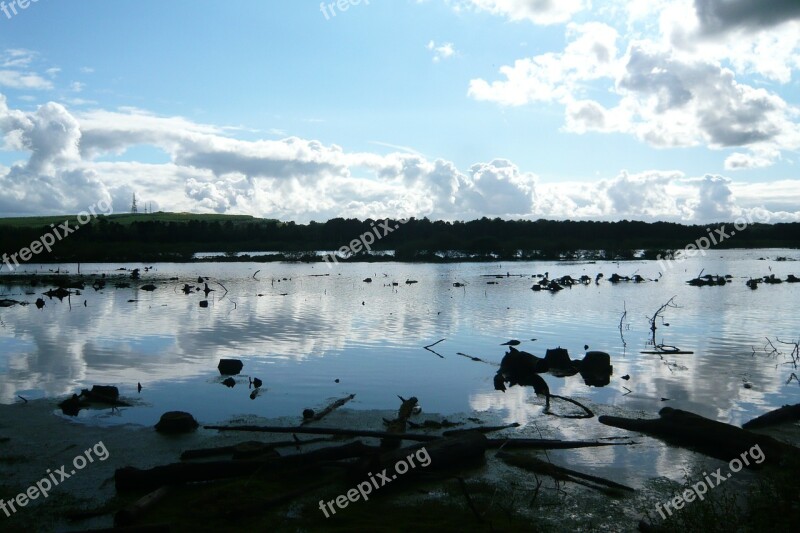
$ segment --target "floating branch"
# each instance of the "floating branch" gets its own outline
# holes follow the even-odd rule
[[[336,409],[344,405],[355,397],[355,394],[350,394],[349,396],[339,399],[335,401],[311,417],[303,421],[302,425],[312,422],[320,420],[329,414]]]
[[[444,338],[429,345],[423,347],[424,349],[433,353],[441,358],[445,357],[430,348],[446,340]]]

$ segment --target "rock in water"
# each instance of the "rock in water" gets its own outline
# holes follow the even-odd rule
[[[172,411],[164,414],[155,426],[156,431],[167,434],[175,434],[188,433],[194,431],[199,425],[192,415],[188,413],[179,411]]]
[[[241,371],[243,367],[243,363],[239,360],[235,359],[221,359],[218,365],[218,369],[221,375],[238,375]]]

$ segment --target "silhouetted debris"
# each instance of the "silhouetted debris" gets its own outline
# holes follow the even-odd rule
[[[700,277],[695,278],[686,282],[692,286],[702,287],[703,286],[722,286],[726,285],[731,277],[730,275],[725,276],[717,275],[713,275],[707,274],[707,275]]]
[[[368,277],[363,280],[364,283],[372,283],[372,278]]]
[[[209,303],[208,300],[203,300],[199,302],[199,307],[203,308],[207,308],[209,307]]]
[[[221,359],[218,365],[218,369],[221,375],[238,375],[241,371],[243,367],[242,361],[235,359]]]
[[[229,377],[220,382],[224,385],[229,388],[233,388],[236,384],[236,380],[231,377]]]
[[[560,347],[553,349],[547,349],[544,360],[548,367],[548,370],[551,374],[563,377],[576,374],[578,371],[576,367],[570,359],[568,351]]]
[[[522,343],[518,340],[510,340],[506,342],[501,344],[501,346],[517,346],[521,344]]]
[[[710,456],[727,462],[735,458],[740,458],[743,451],[759,445],[768,463],[778,464],[784,453],[796,454],[800,452],[797,448],[778,441],[771,437],[750,432],[732,425],[712,420],[693,413],[668,407],[659,410],[660,419],[633,419],[610,416],[602,416],[598,419],[601,423],[615,427],[643,433],[657,437],[680,446],[685,446]],[[753,467],[758,465],[752,462],[749,466]]]
[[[140,279],[140,269],[136,268],[131,273],[130,277],[132,280],[136,280]]]
[[[165,486],[147,494],[133,503],[116,513],[114,517],[114,524],[115,528],[125,529],[139,520],[150,510],[165,498],[172,489],[171,487]]]
[[[76,394],[58,404],[64,414],[70,416],[77,416],[81,409],[88,408],[97,405],[102,405],[114,407],[130,407],[129,403],[119,400],[119,392],[117,387],[94,385],[91,390],[87,389],[82,389],[80,395]]]
[[[64,288],[60,287],[56,289],[51,289],[42,294],[50,298],[58,298],[59,300],[63,300],[63,298],[70,296],[72,293],[68,290]]]
[[[610,382],[610,377],[613,372],[613,368],[610,362],[610,354],[599,351],[590,351],[585,354],[584,360],[573,362],[578,368],[581,375],[586,385],[600,387],[607,386]]]
[[[320,411],[316,412],[310,409],[303,410],[303,420],[302,424],[304,424],[320,420],[336,409],[344,405],[355,397],[355,394],[351,394],[346,397],[337,400],[333,402]],[[310,417],[305,415],[310,414]]]
[[[630,492],[636,492],[633,488],[606,479],[565,468],[554,465],[550,462],[544,461],[530,455],[524,455],[512,454],[504,451],[500,451],[495,455],[508,464],[525,470],[547,475],[559,481],[567,481],[583,485],[597,490],[606,491],[610,489],[625,491]]]
[[[146,291],[151,292],[157,289],[156,285],[152,284],[147,284],[141,287],[140,288],[140,289]]]
[[[137,384],[137,390],[140,394],[142,390],[142,386],[140,382],[138,383]]]
[[[800,278],[799,278],[792,274],[789,274],[786,280],[787,283],[796,283],[800,282]]]
[[[419,282],[416,280],[407,279],[405,282],[405,283],[410,285],[411,284],[415,284]]]
[[[192,415],[188,413],[180,411],[171,411],[162,415],[159,421],[155,426],[156,431],[167,434],[178,434],[191,432],[195,430],[199,425]]]
[[[764,414],[743,424],[742,428],[749,430],[762,428],[788,422],[792,422],[800,420],[800,403],[793,405],[785,405],[779,408]]]
[[[190,294],[194,291],[195,287],[188,284],[184,284],[184,287],[181,289],[184,294]]]
[[[15,305],[24,305],[23,302],[15,301],[17,300],[7,299],[0,299],[0,308],[6,308],[11,307]],[[38,305],[39,300],[37,300],[37,307],[42,308],[38,306]]]

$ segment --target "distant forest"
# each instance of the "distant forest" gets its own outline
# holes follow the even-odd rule
[[[335,218],[324,223],[301,224],[254,218],[156,213],[151,215],[115,215],[98,217],[54,245],[50,254],[44,251],[29,261],[33,263],[50,262],[189,261],[197,252],[222,252],[228,255],[218,260],[301,261],[320,261],[312,252],[316,250],[335,251],[380,225],[380,221]],[[547,259],[631,259],[637,250],[645,250],[645,257],[653,258],[657,255],[683,248],[723,224],[695,226],[662,222],[650,223],[631,221],[616,222],[482,219],[466,222],[447,222],[413,218],[375,242],[372,251],[395,250],[394,258],[361,253],[348,259],[359,261],[459,261]],[[713,248],[800,248],[800,223],[770,224],[753,224]],[[51,221],[41,218],[0,220],[0,252],[15,253],[54,230]],[[236,258],[235,254],[244,250],[253,254]],[[276,255],[264,256],[253,252],[281,252]],[[726,222],[726,233],[732,232],[733,225]],[[74,217],[70,217],[72,228],[77,226]],[[388,223],[394,229],[396,221]]]

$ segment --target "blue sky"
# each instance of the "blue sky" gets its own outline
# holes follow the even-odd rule
[[[479,217],[621,219],[698,221],[725,220],[753,211],[772,220],[800,220],[797,167],[800,144],[800,10],[794,0],[612,0],[592,3],[582,0],[373,0],[322,9],[318,1],[160,1],[41,0],[0,15],[0,215],[77,212],[102,199],[112,199],[116,210],[127,210],[132,193],[164,210],[243,213],[303,222],[341,216],[426,216],[453,220]]]

